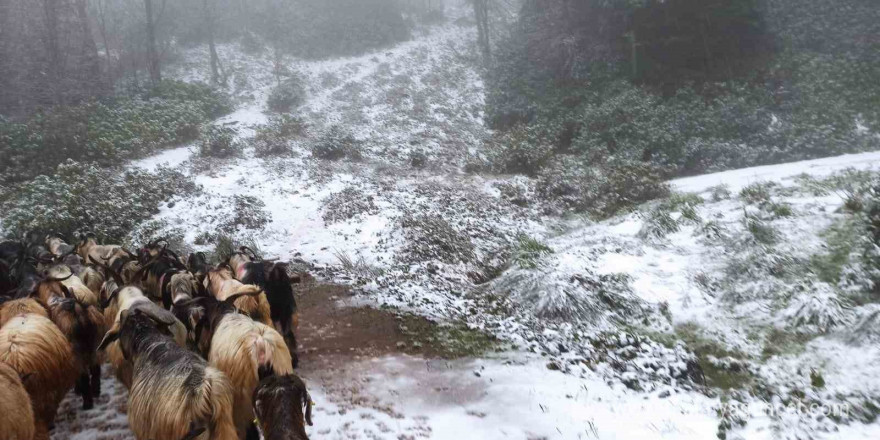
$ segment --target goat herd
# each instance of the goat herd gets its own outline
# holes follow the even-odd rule
[[[20,241],[0,242],[0,307],[0,440],[48,439],[59,404],[72,387],[82,399],[84,409],[92,408],[101,388],[101,364],[108,361],[120,382],[128,389],[128,421],[138,440],[226,439],[307,439],[304,423],[311,424],[311,400],[302,380],[292,372],[297,363],[294,330],[298,323],[291,279],[284,264],[264,261],[244,246],[216,266],[210,266],[204,253],[192,253],[185,261],[167,247],[167,241],[155,240],[134,253],[119,245],[99,245],[94,234],[79,234],[77,245],[67,244],[60,236],[29,233]]]

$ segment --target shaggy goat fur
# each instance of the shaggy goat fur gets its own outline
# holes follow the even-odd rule
[[[65,337],[52,321],[42,316],[34,314],[27,314],[14,317],[0,329],[0,361],[10,366],[20,375],[27,378],[22,382],[31,399],[35,422],[35,440],[49,440],[49,427],[53,424],[58,406],[65,395],[74,384],[78,373],[74,357],[70,345]]]
[[[93,291],[90,287],[83,283],[81,279],[73,273],[72,269],[65,265],[57,265],[47,269],[46,274],[50,279],[57,279],[67,288],[76,299],[85,304],[95,307],[100,307],[99,297],[100,287]]]
[[[34,416],[30,399],[17,371],[4,363],[0,362],[0,439],[7,440],[31,440],[34,436]]]
[[[39,301],[49,306],[50,318],[66,337],[73,349],[79,375],[76,385],[76,392],[83,397],[83,409],[92,409],[94,402],[94,398],[100,394],[101,378],[100,366],[103,361],[97,351],[97,347],[106,329],[104,317],[97,308],[84,303],[72,296],[71,292],[59,281],[44,281],[38,288]]]
[[[312,425],[311,414],[311,399],[305,384],[298,376],[292,374],[283,376],[271,375],[263,378],[253,394],[253,406],[257,421],[263,434],[263,440],[309,440],[305,430],[305,424]]]
[[[205,428],[205,432],[196,437],[203,440],[232,440],[237,438],[232,418],[233,393],[228,380],[220,371],[207,365],[206,361],[194,353],[182,348],[158,328],[169,323],[158,323],[139,310],[122,312],[120,330],[108,332],[101,347],[117,339],[125,357],[134,363],[133,381],[129,396],[128,414],[130,427],[138,439],[183,439],[195,428]]]
[[[139,310],[145,314],[161,321],[170,322],[175,321],[167,328],[173,339],[180,347],[186,347],[187,335],[187,328],[169,312],[150,301],[138,287],[129,286],[124,288],[116,290],[110,294],[105,303],[104,316],[105,321],[112,324],[111,332],[118,332],[121,325],[121,316],[123,312],[128,311]],[[118,343],[114,342],[106,347],[105,352],[118,380],[127,388],[131,388],[132,382],[133,366],[131,362],[125,359]]]
[[[265,294],[259,286],[253,285],[246,285],[233,278],[231,270],[227,267],[210,270],[205,280],[207,292],[218,300],[223,301],[234,295],[244,294],[235,301],[235,307],[243,313],[249,316],[254,320],[272,327],[271,310]]]
[[[50,316],[50,311],[45,305],[32,298],[25,298],[4,302],[0,307],[0,329],[15,316],[29,314],[35,314],[47,318]]]
[[[81,240],[76,247],[76,252],[84,261],[88,262],[92,261],[97,262],[104,262],[109,260],[113,253],[121,249],[121,246],[117,245],[98,245],[95,235],[91,233],[81,236]]]
[[[206,338],[210,340],[210,349],[208,353],[209,364],[224,372],[230,380],[234,390],[234,407],[233,411],[235,423],[240,438],[244,438],[254,418],[252,403],[252,396],[258,384],[260,371],[281,375],[293,373],[291,357],[282,336],[271,327],[252,320],[248,317],[231,311],[218,316],[205,316],[213,323]]]

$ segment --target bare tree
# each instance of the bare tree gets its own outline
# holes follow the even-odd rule
[[[471,0],[474,8],[474,16],[477,24],[478,34],[478,38],[477,42],[483,56],[485,62],[489,62],[491,58],[490,33],[489,20],[489,0]]]
[[[160,57],[156,45],[156,24],[157,20],[153,10],[153,0],[144,0],[146,16],[147,43],[148,47],[147,63],[151,81],[155,86],[161,82],[161,72]]]
[[[222,82],[225,83],[225,77],[216,48],[214,34],[215,30],[213,2],[210,0],[203,0],[203,9],[206,25],[210,57],[211,75],[212,84],[217,85]]]

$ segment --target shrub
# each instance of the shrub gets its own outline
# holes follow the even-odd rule
[[[368,195],[361,190],[353,186],[349,186],[341,191],[330,195],[324,203],[324,212],[322,216],[326,223],[331,223],[348,220],[362,214],[368,215],[377,213],[378,209],[374,202],[373,196]]]
[[[517,243],[512,256],[512,262],[523,269],[537,269],[541,262],[541,259],[553,253],[553,249],[538,240],[525,234],[519,234],[516,239]]]
[[[406,212],[399,220],[399,224],[403,230],[406,240],[406,244],[403,250],[403,256],[410,262],[424,262],[436,260],[451,264],[471,262],[475,257],[474,245],[466,234],[457,230],[441,217],[428,215],[414,215]]]
[[[312,147],[312,155],[320,159],[333,160],[339,160],[345,158],[353,160],[358,160],[362,158],[361,147],[361,142],[356,139],[352,134],[340,126],[334,124]]]
[[[600,168],[586,166],[579,158],[571,156],[558,156],[539,174],[536,186],[537,197],[555,204],[558,212],[585,212],[601,217],[606,217],[620,211],[654,199],[667,196],[670,190],[662,174],[656,167],[639,162],[613,161],[605,164]]]
[[[257,128],[254,140],[254,147],[256,156],[261,157],[285,155],[291,152],[290,140],[306,136],[308,128],[308,124],[301,118],[285,114],[269,117],[268,124]]]
[[[156,214],[161,203],[175,196],[183,196],[197,191],[198,187],[186,176],[176,171],[160,167],[156,172],[149,172],[138,169],[129,170],[121,173],[117,170],[103,169],[93,164],[83,164],[68,160],[58,166],[54,174],[50,176],[42,175],[27,183],[21,185],[2,206],[5,213],[4,226],[8,231],[18,236],[30,230],[51,231],[68,236],[75,236],[75,231],[90,231],[95,233],[99,239],[118,243],[138,225]]]
[[[117,165],[124,160],[150,154],[159,149],[177,145],[198,138],[200,126],[216,114],[231,108],[224,104],[229,99],[211,89],[179,83],[167,82],[154,91],[145,92],[142,96],[89,102],[74,106],[52,108],[23,122],[13,122],[0,118],[0,182],[9,183],[21,182],[52,170],[66,159],[83,162],[92,162],[105,166]]]
[[[231,216],[218,227],[223,232],[231,234],[245,230],[261,230],[271,222],[271,215],[265,211],[265,203],[257,197],[242,195],[234,195],[232,198],[233,211]]]
[[[267,105],[270,110],[274,112],[281,113],[289,112],[303,103],[305,99],[306,92],[301,80],[298,76],[293,76],[275,87],[271,90],[267,100]]]
[[[227,158],[240,154],[241,146],[237,138],[238,131],[232,127],[210,125],[203,130],[203,135],[199,147],[199,154],[204,157]]]
[[[174,101],[189,101],[198,103],[207,116],[211,118],[217,118],[232,111],[234,107],[230,98],[228,95],[204,83],[188,83],[180,81],[168,80],[163,80],[159,85],[147,92],[147,98],[156,98]]]

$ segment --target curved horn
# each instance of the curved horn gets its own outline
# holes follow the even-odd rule
[[[261,258],[257,255],[255,251],[249,247],[245,246],[242,246],[238,249],[244,253],[249,252],[251,257],[255,260],[261,260]]]
[[[71,273],[65,277],[61,278],[57,278],[49,277],[45,278],[45,281],[55,282],[59,282],[68,280],[69,279],[74,275],[72,270],[71,269]]]
[[[166,326],[170,326],[176,323],[177,321],[175,317],[171,313],[161,309],[167,313],[167,315],[161,314],[157,312],[156,308],[151,307],[152,303],[145,303],[146,307],[133,306],[133,311],[142,313],[150,318],[158,324]]]
[[[264,292],[260,291],[252,291],[254,292],[237,293],[230,296],[223,301],[225,304],[233,305],[236,300],[242,297],[248,296],[253,297],[259,296],[259,295]]]
[[[122,289],[123,288],[119,287],[113,291],[108,297],[107,299],[103,301],[101,305],[102,309],[105,309],[109,307],[111,303],[118,295]]]
[[[88,256],[89,261],[98,266],[102,268],[109,273],[116,283],[117,283],[118,287],[122,287],[126,285],[122,277],[114,270],[105,264],[96,261],[90,256]]]

